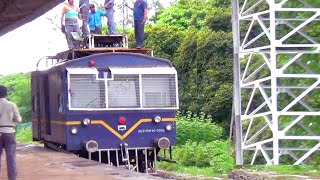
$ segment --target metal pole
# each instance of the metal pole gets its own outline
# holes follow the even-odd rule
[[[240,37],[239,20],[238,16],[239,10],[239,0],[232,0],[232,18],[233,40],[234,49],[233,60],[233,71],[234,75],[233,82],[233,93],[234,117],[235,125],[236,131],[235,129],[236,141],[236,164],[239,165],[243,165],[243,160],[242,139],[242,133],[241,112],[241,101],[240,80],[240,61],[239,57]]]
[[[122,9],[123,21],[122,25],[123,25],[122,29],[123,27],[123,32],[125,35],[125,6],[126,0],[124,0],[123,2]]]
[[[271,77],[271,97],[272,107],[271,105],[273,132],[273,164],[275,165],[279,165],[279,136],[278,115],[278,110],[277,95],[278,97],[277,88],[277,78],[278,74],[277,67],[277,57],[276,46],[278,45],[276,39],[276,12],[275,7],[276,5],[274,1],[275,0],[267,2],[269,3],[270,17],[270,46],[271,44],[270,53]]]

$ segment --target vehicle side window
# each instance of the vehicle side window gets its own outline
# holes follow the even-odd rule
[[[64,109],[63,96],[62,94],[58,94],[58,112],[63,113],[64,113]]]
[[[35,96],[32,96],[32,112],[35,112],[37,106],[36,102],[37,104]]]

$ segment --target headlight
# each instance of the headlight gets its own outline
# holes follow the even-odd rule
[[[72,127],[71,130],[71,134],[75,135],[76,133],[77,135],[77,128],[76,127]]]
[[[84,119],[83,119],[82,123],[84,123],[82,124],[86,126],[89,125],[91,122],[91,120],[87,118],[86,118]]]
[[[162,118],[160,116],[156,116],[155,118],[154,116],[154,122],[159,123],[161,122]]]
[[[165,137],[161,137],[163,138],[155,139],[154,141],[157,147],[159,147],[161,149],[168,149],[170,147],[170,143],[171,144],[169,139]]]
[[[170,124],[169,123],[166,127],[167,132],[168,131],[171,131],[172,129],[172,125]]]
[[[97,151],[99,146],[98,147],[98,143],[96,141],[92,140],[91,140],[87,142],[85,142],[85,147],[88,152],[92,153]]]

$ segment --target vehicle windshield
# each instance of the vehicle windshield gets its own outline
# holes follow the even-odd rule
[[[177,88],[176,75],[174,74],[114,74],[112,78],[102,78],[97,74],[69,74],[69,90],[69,109],[73,110],[94,109],[134,109],[157,108],[177,108]]]

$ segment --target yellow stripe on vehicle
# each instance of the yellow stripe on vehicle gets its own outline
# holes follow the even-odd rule
[[[110,126],[102,120],[95,120],[91,121],[91,124],[96,124],[100,125],[99,124],[103,126],[115,135],[120,139],[123,140],[124,138],[116,131]]]
[[[125,139],[128,136],[141,124],[144,123],[148,123],[152,122],[152,119],[150,118],[144,118],[146,119],[141,119],[132,126],[126,133],[122,135],[120,134],[114,129],[112,127],[102,120],[93,120],[92,119],[91,124],[97,125],[101,125],[104,127],[116,136],[121,140]],[[81,125],[81,121],[66,121],[68,122],[62,121],[51,121],[52,124],[69,125]],[[162,118],[162,121],[165,122],[175,122],[176,120],[176,118]]]
[[[176,120],[176,118],[162,118],[162,121],[167,122],[175,122]]]
[[[69,125],[81,125],[81,121],[68,121],[64,124]]]
[[[141,119],[136,123],[122,136],[124,138],[120,140],[123,140],[125,138],[134,130],[142,123],[147,122],[152,122],[152,119]]]

